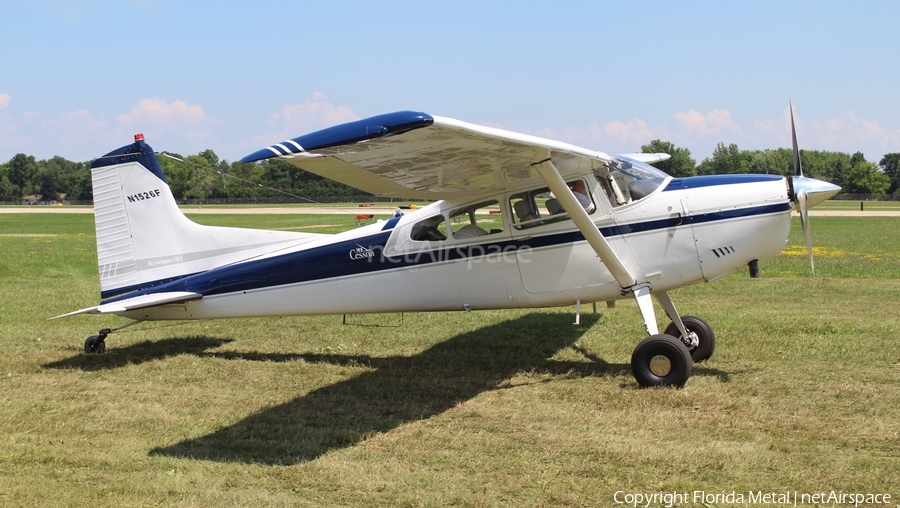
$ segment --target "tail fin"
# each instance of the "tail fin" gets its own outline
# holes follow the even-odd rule
[[[204,226],[196,224],[185,217],[178,207],[151,147],[145,143],[142,135],[137,134],[133,144],[125,146],[98,159],[92,165],[92,177],[97,247],[102,299],[150,287],[190,275],[317,239],[327,235]]]

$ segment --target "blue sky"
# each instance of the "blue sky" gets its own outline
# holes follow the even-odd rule
[[[188,155],[210,148],[223,158],[234,161],[266,145],[338,123],[407,108],[555,139],[611,153],[631,152],[657,137],[689,149],[697,162],[710,155],[718,142],[735,143],[742,149],[789,147],[788,100],[793,100],[801,148],[862,153],[876,163],[885,153],[900,152],[900,2],[767,1],[647,2],[554,1],[346,2],[257,1],[248,3],[102,0],[0,1],[0,162],[21,152],[45,159],[57,155],[82,162],[131,142],[134,133],[143,132],[152,147]]]

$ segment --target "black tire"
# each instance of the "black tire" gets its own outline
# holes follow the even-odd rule
[[[692,366],[690,353],[682,341],[670,335],[659,334],[647,337],[637,345],[632,355],[631,364],[632,372],[639,385],[643,388],[647,387],[660,386],[682,387],[690,377]]]
[[[700,318],[693,316],[682,317],[682,322],[689,332],[693,332],[697,334],[699,341],[698,345],[693,348],[688,347],[692,358],[693,362],[701,362],[709,359],[712,355],[715,348],[715,335],[710,325]],[[682,335],[673,321],[666,329],[664,333],[682,340]]]
[[[98,354],[105,353],[106,350],[105,345],[105,341],[99,336],[95,335],[87,338],[84,344],[84,349],[86,353],[93,354]]]

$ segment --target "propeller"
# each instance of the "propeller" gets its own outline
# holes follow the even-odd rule
[[[791,122],[794,176],[789,180],[792,201],[797,205],[801,218],[801,223],[809,258],[811,272],[814,277],[814,269],[812,239],[810,231],[808,209],[830,198],[840,191],[841,187],[825,181],[804,177],[803,175],[794,121],[792,105],[789,101]]]

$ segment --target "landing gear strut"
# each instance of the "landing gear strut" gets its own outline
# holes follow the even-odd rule
[[[637,345],[633,353],[631,364],[633,375],[641,387],[660,386],[682,387],[690,376],[693,363],[708,360],[713,353],[715,346],[715,335],[709,324],[699,318],[692,316],[680,317],[672,301],[667,292],[658,292],[654,296],[672,321],[662,334],[659,333],[652,304],[649,286],[635,288],[634,293],[649,336]]]
[[[682,321],[688,333],[696,335],[697,343],[689,345],[679,330],[676,323],[671,323],[666,329],[664,333],[680,339],[685,342],[691,355],[693,362],[701,362],[710,358],[714,352],[715,346],[715,335],[710,325],[700,318],[693,316],[683,316]]]
[[[101,354],[106,352],[105,338],[111,333],[139,323],[142,321],[133,321],[121,326],[113,328],[105,328],[100,330],[97,335],[93,335],[87,338],[84,343],[84,351],[89,354]]]

